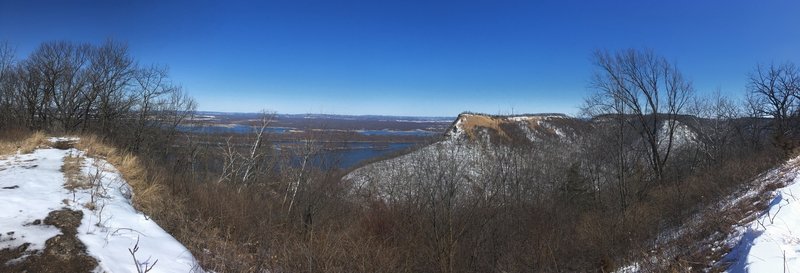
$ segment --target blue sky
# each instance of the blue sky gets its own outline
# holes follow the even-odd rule
[[[650,48],[674,62],[694,84],[699,94],[718,90],[737,98],[744,93],[746,74],[758,63],[793,61],[800,64],[800,1],[655,1],[649,0],[627,1],[309,1],[298,0],[241,2],[235,1],[35,1],[0,1],[0,39],[15,45],[19,56],[25,56],[43,41],[62,40],[99,43],[109,38],[126,42],[139,62],[169,65],[172,77],[198,100],[200,110],[249,112],[267,109],[285,113],[369,114],[454,116],[463,110],[496,114],[548,112],[574,113],[589,91],[587,87],[592,71],[590,56],[594,49]]]

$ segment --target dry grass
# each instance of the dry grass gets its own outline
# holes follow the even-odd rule
[[[495,133],[500,137],[508,140],[512,139],[513,132],[507,132],[504,128],[503,130],[504,125],[515,124],[517,122],[507,117],[470,114],[463,114],[461,117],[462,121],[461,125],[463,130],[467,133],[469,139],[475,139],[478,129],[483,128],[489,129]],[[531,116],[524,120],[524,122],[530,130],[537,130],[550,135],[556,135],[557,133],[554,127],[548,127],[542,126],[541,121],[548,119],[543,116]],[[555,119],[555,122],[561,122],[567,119]],[[568,125],[560,126],[561,127],[569,127]]]
[[[508,138],[507,134],[500,128],[500,124],[504,122],[504,120],[497,118],[488,116],[480,115],[463,115],[461,124],[462,128],[467,134],[470,139],[475,139],[475,133],[478,128],[487,128],[495,131],[499,135],[504,138]]]
[[[121,173],[123,177],[133,190],[132,201],[136,209],[144,212],[149,215],[158,215],[170,211],[179,209],[180,205],[173,201],[175,199],[169,197],[165,189],[160,180],[163,180],[160,175],[155,175],[147,170],[137,157],[127,152],[123,152],[100,138],[93,135],[80,136],[80,140],[74,145],[80,150],[85,151],[88,156],[104,159],[113,165]]]
[[[69,190],[82,189],[86,189],[91,188],[92,185],[89,183],[89,179],[82,174],[81,169],[82,164],[84,160],[83,156],[69,155],[64,158],[64,162],[60,170],[64,173],[65,183],[64,187]]]
[[[75,147],[86,152],[88,154],[95,157],[106,158],[113,156],[119,156],[117,149],[106,143],[100,138],[94,135],[83,135],[78,137],[81,139],[76,143]]]
[[[39,131],[31,133],[31,132],[18,131],[16,132],[8,132],[4,133],[4,139],[0,140],[0,155],[7,156],[17,152],[25,154],[33,152],[36,148],[46,147],[50,144],[45,133]]]

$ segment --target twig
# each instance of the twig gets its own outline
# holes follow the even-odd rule
[[[137,240],[133,248],[133,249],[128,248],[128,250],[131,255],[133,259],[138,273],[146,273],[152,270],[155,265],[157,264],[158,260],[157,258],[153,263],[148,266],[148,262],[147,261],[144,263],[140,264],[135,254],[139,249],[139,238],[137,235]]]

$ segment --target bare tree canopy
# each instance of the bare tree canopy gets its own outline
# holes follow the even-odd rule
[[[747,84],[749,102],[755,113],[763,117],[772,117],[775,124],[774,129],[774,139],[778,145],[783,146],[788,149],[793,146],[789,140],[797,131],[794,122],[800,114],[800,72],[796,66],[792,63],[786,63],[778,65],[772,63],[768,66],[762,65],[757,65],[753,72],[749,73],[748,86]]]
[[[651,168],[657,179],[661,178],[669,157],[673,144],[678,115],[682,114],[693,93],[692,84],[684,78],[680,71],[663,57],[657,55],[651,50],[630,49],[611,53],[600,49],[594,53],[593,60],[596,69],[590,85],[595,89],[595,93],[587,99],[586,112],[595,115],[611,114],[622,118],[630,125],[640,130],[640,135],[648,144]]]
[[[48,130],[64,132],[79,132],[96,131],[106,136],[114,135],[129,137],[132,149],[137,150],[141,144],[154,138],[146,139],[147,131],[167,129],[174,131],[178,124],[194,111],[196,103],[186,92],[171,82],[167,68],[160,66],[140,66],[130,55],[126,44],[109,40],[99,45],[59,41],[43,43],[24,59],[16,60],[13,49],[5,43],[0,43],[0,109],[0,125],[38,130]]]

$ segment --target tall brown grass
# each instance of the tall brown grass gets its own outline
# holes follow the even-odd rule
[[[33,152],[35,149],[48,146],[49,144],[46,134],[40,131],[33,132],[24,130],[10,130],[3,133],[0,139],[0,157],[10,155],[18,152],[24,154]]]
[[[86,152],[87,156],[103,159],[109,162],[121,173],[123,177],[133,190],[132,201],[135,208],[155,218],[162,218],[161,215],[179,213],[183,210],[183,203],[177,198],[172,197],[169,192],[165,190],[165,176],[155,170],[149,170],[141,160],[136,156],[129,152],[115,148],[113,145],[94,135],[77,135],[79,139],[75,145],[76,148]]]
[[[81,169],[84,159],[82,156],[74,155],[69,155],[64,158],[63,163],[61,170],[64,174],[65,180],[65,188],[69,190],[79,189],[87,189],[92,186],[89,182],[88,178],[82,175]]]

